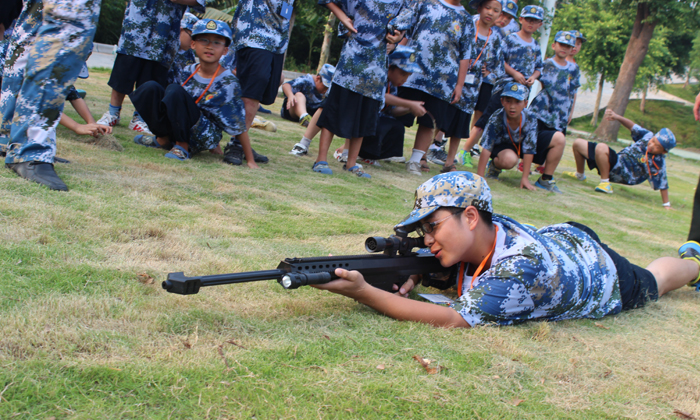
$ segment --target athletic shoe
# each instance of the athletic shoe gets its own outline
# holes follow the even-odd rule
[[[297,156],[306,156],[308,153],[308,148],[304,146],[304,145],[300,143],[296,143],[293,148],[289,153],[289,154]]]
[[[150,130],[145,122],[139,117],[134,116],[130,122],[128,126],[128,129],[146,134],[152,136],[153,134]]]
[[[120,116],[119,114],[115,115],[110,113],[111,112],[105,112],[101,118],[97,121],[97,124],[106,125],[112,127],[113,127],[119,124],[120,120]]]
[[[262,104],[261,106],[260,104],[257,112],[258,112],[266,114],[271,114],[272,112],[273,111],[263,108]]]
[[[413,175],[422,175],[421,166],[420,162],[418,162],[408,161],[407,163],[406,161],[406,166],[407,172]]]
[[[544,174],[544,169],[545,169],[543,165],[538,166],[535,170],[535,172],[541,174],[541,175]]]
[[[347,154],[343,154],[342,152],[342,148],[339,148],[334,151],[333,156],[338,162],[342,163],[346,163],[347,161]]]
[[[569,177],[579,181],[584,181],[586,180],[586,176],[584,173],[583,176],[579,178],[579,177],[576,172],[572,171],[565,171],[567,172],[563,172],[563,175],[567,177]]]
[[[678,251],[681,259],[692,260],[700,265],[700,244],[694,241],[688,241],[681,246]],[[700,290],[700,273],[697,278],[687,284],[692,287],[696,287],[696,290]]]
[[[307,114],[299,120],[300,125],[304,127],[308,127],[312,119],[312,116],[308,114]]]
[[[242,165],[243,159],[243,151],[241,146],[228,144],[224,150],[224,154],[223,161],[229,164],[238,166]]]
[[[601,182],[595,189],[595,191],[610,194],[614,193],[613,192],[611,185],[609,182]]]
[[[447,158],[447,152],[443,149],[429,149],[428,154],[427,152],[426,159],[430,162],[439,165],[444,165]]]
[[[157,141],[155,136],[151,135],[139,134],[134,137],[133,141],[137,144],[148,147],[153,148],[167,148],[160,145]]]
[[[255,116],[251,127],[259,129],[270,132],[276,132],[277,128],[275,124],[271,121],[266,120],[260,117]]]
[[[356,165],[348,169],[346,165],[343,165],[343,169],[353,173],[359,177],[364,178],[371,178],[371,175],[366,173],[362,171],[362,167],[356,164]]]
[[[440,172],[443,173],[445,173],[457,171],[455,165],[444,165]]]
[[[543,180],[541,176],[536,182],[535,185],[536,187],[552,192],[560,194],[563,194],[561,190],[557,187],[555,182],[552,178],[552,180]]]
[[[469,152],[472,157],[476,157],[480,156],[480,149],[478,145],[474,145],[470,151],[471,152]]]
[[[260,154],[253,149],[251,147],[254,160],[254,162],[258,163],[262,163],[264,164],[269,162],[269,160],[267,156]],[[245,154],[243,152],[243,160],[246,160]],[[241,150],[242,153],[242,146],[239,146]]]
[[[190,154],[183,148],[181,146],[175,145],[165,156],[166,158],[175,159],[181,161],[187,160],[190,159]]]
[[[405,163],[406,161],[405,157],[403,156],[395,156],[394,157],[384,158],[386,159],[381,159],[379,160],[385,162],[398,163]]]
[[[370,159],[358,158],[358,160],[368,165],[377,167],[381,167],[381,164],[376,160]]]
[[[472,157],[470,153],[465,151],[466,150],[461,149],[458,153],[456,158],[459,164],[465,166],[469,168],[473,168],[474,166],[472,161]]]
[[[319,173],[326,175],[332,175],[333,173],[331,169],[326,161],[318,161],[320,162],[315,162],[312,168],[313,171]]]
[[[485,178],[490,179],[494,179],[494,180],[498,179],[499,176],[502,171],[501,169],[497,168],[493,165],[493,161],[489,161],[487,165],[485,176]]]

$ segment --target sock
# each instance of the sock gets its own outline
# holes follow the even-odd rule
[[[547,181],[551,180],[553,179],[553,175],[548,175],[544,174],[541,176],[542,180]]]
[[[579,173],[577,172],[575,173],[577,178],[579,179],[583,179],[584,175],[583,173]]]
[[[121,106],[117,107],[110,104],[108,112],[112,115],[118,116],[119,115],[122,108]]]
[[[347,157],[348,155],[348,151],[350,150],[346,149],[343,149],[342,154],[342,156]]]
[[[440,150],[441,147],[434,143],[433,143],[429,146],[429,150]]]
[[[409,162],[418,162],[418,164],[423,156],[426,153],[420,150],[412,149],[412,154],[409,160]]]
[[[303,136],[299,143],[301,144],[308,149],[309,145],[310,145],[311,139],[309,139],[304,136]]]
[[[609,178],[605,179],[602,179],[601,177],[601,183],[607,183],[609,182]]]
[[[305,116],[310,115],[307,113],[305,113],[299,117],[299,121],[302,121],[303,120]]]

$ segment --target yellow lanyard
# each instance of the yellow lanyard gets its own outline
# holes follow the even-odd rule
[[[474,281],[481,273],[484,268],[486,263],[491,257],[494,252],[497,240],[498,226],[495,227],[496,232],[493,245],[491,250],[483,260],[476,270],[472,277],[470,284],[470,291],[473,287]],[[462,296],[463,279],[464,279],[465,264],[462,262],[460,265],[459,275],[458,282],[458,296]]]
[[[221,65],[219,64],[217,68],[213,77],[211,78],[209,83],[205,89],[200,96],[196,99],[195,103],[198,104],[200,101],[208,91],[217,75],[220,69]],[[199,63],[194,71],[185,81],[182,85],[184,87],[191,78],[196,74],[199,67]]]

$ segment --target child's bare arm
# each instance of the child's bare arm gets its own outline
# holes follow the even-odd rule
[[[198,1],[196,0],[169,0],[172,2],[178,4],[190,6],[194,6],[198,4]]]
[[[252,169],[258,169],[259,167],[255,162],[251,144],[248,132],[245,132],[238,135],[237,137],[241,144],[243,149],[248,167]]]
[[[567,124],[570,124],[572,119],[577,97],[577,94],[575,94],[573,100],[571,107],[570,114],[568,118]]]
[[[463,90],[465,79],[471,60],[460,60],[459,70],[458,75],[457,84],[453,93],[452,98],[451,104],[456,104],[461,98]]]
[[[481,153],[479,157],[479,161],[477,167],[477,174],[482,177],[484,176],[486,167],[491,155],[491,151],[484,148]]]
[[[423,106],[425,102],[417,101],[413,101],[401,98],[392,94],[386,93],[385,96],[385,101],[387,105],[399,107],[407,109],[408,112],[410,112],[417,117],[421,117],[427,112]],[[404,113],[398,115],[404,115]]]
[[[529,87],[531,87],[534,82],[540,77],[541,73],[539,70],[537,70],[527,79],[525,84]]]
[[[291,86],[289,83],[283,83],[282,88],[283,92],[287,99],[286,109],[290,109],[291,107],[295,106],[296,102]]]
[[[112,128],[108,126],[95,124],[97,123],[80,124],[65,114],[62,113],[59,123],[74,132],[79,135],[90,135],[94,137],[98,137],[103,134],[108,134],[112,132]]]
[[[338,19],[348,30],[354,33],[358,33],[357,32],[353,25],[353,22],[342,10],[337,4],[333,3],[329,3],[325,5]]]
[[[89,109],[84,99],[79,98],[72,101],[71,100],[71,104],[78,114],[83,118],[86,123],[91,124],[97,123],[96,122]]]
[[[635,124],[633,121],[622,116],[621,116],[612,110],[608,108],[605,113],[605,119],[609,121],[618,121],[629,130],[631,131]]]
[[[528,177],[530,173],[530,170],[534,156],[535,155],[529,154],[524,154],[522,159],[523,167],[523,173],[520,184],[520,188],[526,189],[531,191],[535,191],[536,189],[529,181]]]

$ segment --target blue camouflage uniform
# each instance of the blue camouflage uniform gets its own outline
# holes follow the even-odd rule
[[[177,4],[169,0],[131,0],[125,12],[120,39],[117,48],[117,53],[156,62],[168,69],[180,48],[179,36],[181,21],[188,6]],[[197,5],[191,7],[194,11],[204,13],[206,0],[197,0]]]
[[[471,16],[462,6],[454,6],[439,0],[431,0],[419,1],[414,0],[402,10],[398,17],[391,22],[397,30],[408,31],[407,36],[410,40],[408,45],[415,48],[418,55],[418,63],[421,68],[421,73],[413,73],[403,86],[419,90],[429,94],[443,101],[450,102],[457,83],[460,61],[471,59],[474,51],[475,26]]]
[[[509,64],[513,69],[521,73],[526,79],[532,76],[537,70],[542,71],[543,65],[541,50],[537,41],[534,39],[529,43],[525,42],[517,33],[513,33],[504,38],[503,45],[503,53],[505,62]],[[493,96],[501,92],[505,84],[514,80],[511,76],[505,73],[493,91]]]
[[[519,32],[521,28],[517,21],[517,18],[515,18],[509,22],[509,24],[502,28],[498,27],[501,36],[505,37],[513,33]]]
[[[28,49],[27,61],[22,84],[17,94],[17,101],[11,128],[11,138],[6,157],[6,164],[34,161],[53,163],[56,148],[54,132],[69,88],[77,78],[91,48],[101,4],[100,0],[44,0],[41,24],[31,45]],[[23,34],[17,27],[14,33]]]
[[[384,89],[387,82],[387,58],[386,45],[387,23],[397,15],[404,5],[404,0],[318,0],[319,5],[331,3],[337,4],[353,21],[353,25],[358,32],[357,34],[348,33],[332,81],[336,84],[351,91],[383,103],[384,99]]]
[[[542,74],[539,79],[542,84],[542,90],[529,106],[529,108],[534,115],[547,126],[557,131],[564,132],[568,124],[568,120],[573,104],[573,100],[580,85],[580,75],[578,66],[573,66],[568,62],[563,66],[558,65],[553,58],[545,60],[543,67]]]
[[[648,141],[655,135],[650,131],[645,129],[640,126],[635,124],[630,132],[635,143],[625,148],[621,151],[617,153],[618,159],[617,164],[610,169],[610,182],[619,184],[634,185],[640,184],[648,179],[651,185],[654,190],[668,190],[667,170],[665,163],[665,155],[661,154],[654,155],[650,154],[648,156],[649,162],[646,161]]]
[[[537,119],[526,109],[522,111],[521,130],[511,130],[507,122],[505,110],[502,108],[492,114],[485,129],[481,142],[483,148],[491,152],[499,145],[510,145],[513,143],[520,146],[522,155],[529,154],[536,154],[537,150],[537,142],[538,128]]]
[[[326,93],[321,93],[317,91],[315,83],[314,76],[310,74],[306,74],[285,83],[290,85],[293,95],[300,92],[306,97],[306,106],[309,108],[318,108],[326,96]]]
[[[276,54],[282,54],[287,50],[289,35],[289,20],[280,15],[283,3],[288,3],[291,7],[295,0],[240,0],[234,14],[233,49],[237,51],[243,48],[254,48],[266,50]]]
[[[178,49],[174,59],[169,69],[167,77],[169,84],[176,83],[182,81],[181,74],[183,69],[188,66],[195,63],[196,57],[193,50],[189,49],[186,50]],[[198,21],[197,17],[187,11],[183,16],[180,24],[180,28],[192,31],[194,24]]]

